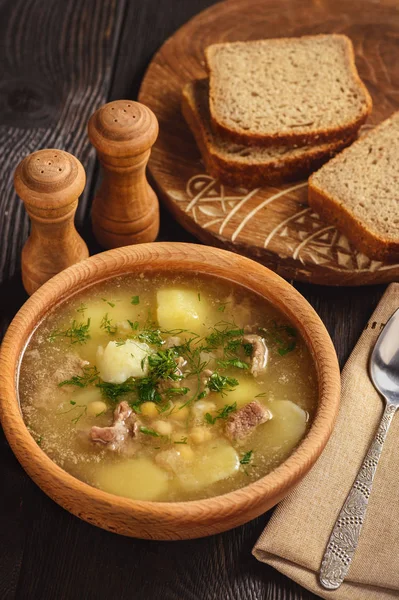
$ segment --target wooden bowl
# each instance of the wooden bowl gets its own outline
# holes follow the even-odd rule
[[[223,250],[199,245],[178,243],[153,243],[115,249],[95,256],[77,264],[58,274],[45,284],[25,303],[12,322],[5,336],[0,353],[0,415],[5,434],[12,449],[25,470],[44,492],[73,514],[100,527],[124,535],[150,539],[179,539],[200,537],[221,532],[245,523],[271,508],[291,491],[315,463],[329,439],[339,407],[340,375],[336,355],[330,338],[322,322],[307,301],[290,285],[276,274],[252,260]],[[280,466],[259,480],[245,487],[221,496],[190,502],[163,502],[135,501],[107,493],[82,482],[60,468],[42,451],[28,431],[21,414],[18,396],[18,372],[21,356],[34,329],[50,310],[76,293],[103,280],[122,274],[166,270],[171,272],[205,273],[233,281],[254,291],[276,306],[299,330],[312,354],[317,372],[319,391],[316,415],[308,433],[299,446]]]

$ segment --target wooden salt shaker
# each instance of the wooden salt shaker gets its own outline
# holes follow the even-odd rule
[[[97,152],[100,161],[103,167],[103,178],[102,183],[94,199],[92,209],[92,222],[94,234],[100,245],[108,249],[127,245],[155,241],[159,230],[159,207],[157,197],[147,181],[145,171],[152,147],[158,135],[158,122],[152,111],[140,103],[127,100],[118,100],[104,105],[93,114],[88,125],[88,135]]]
[[[22,251],[22,274],[23,284],[27,293],[31,294],[49,279],[59,272],[75,263],[88,257],[89,253],[86,244],[77,232],[74,225],[74,217],[78,203],[78,198],[84,188],[86,179],[83,165],[72,155],[59,149],[44,149],[30,154],[22,160],[15,171],[14,184],[17,193],[23,201],[31,220],[31,233]]]

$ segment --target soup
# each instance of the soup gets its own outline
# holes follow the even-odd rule
[[[182,501],[209,497],[235,490],[266,475],[289,456],[306,433],[315,410],[318,392],[316,375],[310,353],[298,333],[279,312],[254,293],[227,281],[210,277],[143,273],[139,276],[127,275],[109,280],[84,291],[58,307],[40,324],[31,337],[20,365],[19,394],[23,416],[31,434],[43,450],[61,467],[84,482],[108,492],[137,500]]]

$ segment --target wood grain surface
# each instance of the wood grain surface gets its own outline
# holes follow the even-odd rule
[[[270,512],[232,531],[199,540],[178,542],[149,542],[120,536],[100,530],[72,516],[49,499],[26,475],[0,433],[0,477],[4,484],[0,496],[0,598],[6,600],[71,600],[78,599],[165,600],[315,600],[315,596],[252,557],[251,549],[269,518]],[[129,0],[124,13],[121,3],[65,0],[0,0],[0,26],[3,43],[0,49],[2,74],[7,49],[10,65],[18,55],[19,59],[1,90],[1,119],[5,112],[13,116],[1,129],[1,165],[0,264],[3,283],[0,288],[0,324],[2,332],[26,298],[18,268],[20,249],[27,235],[27,220],[22,210],[17,207],[12,185],[13,170],[23,153],[11,160],[9,154],[30,141],[26,153],[37,149],[34,140],[42,140],[43,134],[40,124],[25,116],[30,105],[23,94],[11,94],[13,79],[25,81],[38,58],[60,47],[59,28],[66,26],[61,16],[74,11],[98,10],[91,22],[103,22],[92,33],[98,43],[107,27],[107,18],[99,19],[104,7],[112,8],[123,25],[120,38],[108,38],[106,65],[112,62],[112,48],[117,46],[117,58],[114,63],[111,89],[103,82],[101,93],[109,99],[136,97],[145,69],[152,56],[169,36],[198,12],[213,4],[215,0]],[[300,283],[294,285],[311,303],[326,325],[335,345],[342,367],[386,286],[331,288]],[[160,240],[193,241],[193,237],[162,208]],[[82,40],[83,21],[69,18],[69,37]],[[81,49],[74,64],[68,61],[68,86],[74,73],[87,60]],[[86,218],[83,231],[92,253],[100,250],[91,233],[90,221]],[[8,206],[14,207],[11,226],[4,221],[5,198]],[[323,3],[309,0],[306,10],[309,14],[320,9]],[[56,10],[58,27],[51,26],[47,10]],[[15,22],[26,23],[18,36],[4,33],[15,31]],[[286,4],[287,20],[298,1],[293,0]],[[83,127],[74,130],[73,138],[84,139],[85,132]],[[381,4],[380,0],[365,0],[362,9],[366,14],[371,3]],[[51,104],[53,93],[46,87],[45,104]],[[381,26],[370,21],[369,36]],[[71,132],[63,128],[58,134],[68,140]],[[383,0],[386,6],[396,6],[396,0]],[[93,190],[95,179],[85,188]],[[111,69],[107,65],[106,73],[109,81]],[[23,37],[25,51],[22,58],[21,50]],[[74,108],[79,111],[79,97]]]
[[[187,229],[202,241],[245,254],[269,266],[285,277],[329,285],[359,285],[398,280],[399,264],[387,264],[359,252],[350,240],[307,206],[307,180],[257,187],[246,187],[244,178],[241,186],[231,188],[207,173],[192,135],[181,114],[182,87],[190,81],[205,78],[204,51],[208,45],[219,42],[295,36],[333,32],[346,34],[353,41],[359,73],[373,98],[373,111],[360,133],[366,132],[399,108],[398,80],[399,72],[396,56],[399,50],[399,13],[393,3],[367,2],[367,11],[363,0],[326,0],[320,2],[305,0],[231,0],[218,4],[197,16],[184,26],[167,41],[153,59],[143,81],[139,99],[154,111],[160,123],[160,134],[150,160],[150,170],[170,211]]]
[[[28,235],[28,219],[21,203],[17,198],[12,184],[14,168],[28,153],[44,148],[56,148],[67,150],[81,161],[90,176],[93,170],[95,154],[88,141],[85,128],[90,115],[106,100],[124,8],[125,0],[69,0],[64,2],[57,0],[1,0],[0,5],[0,75],[0,144],[2,151],[0,157],[0,238],[4,247],[0,257],[0,282],[11,277],[19,267],[21,249]],[[81,198],[77,214],[77,224],[82,226],[88,206],[88,193]]]

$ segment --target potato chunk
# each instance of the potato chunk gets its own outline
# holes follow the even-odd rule
[[[303,437],[306,431],[307,413],[293,402],[289,401],[272,401],[265,404],[272,415],[272,419],[262,426],[265,444],[269,447],[277,449],[282,452],[284,458],[290,454],[293,449]]]
[[[157,291],[157,319],[160,327],[165,330],[184,329],[198,333],[202,332],[209,326],[211,317],[211,308],[206,298],[199,296],[197,291],[185,289],[170,288]]]
[[[139,342],[132,340],[127,340],[124,344],[120,345],[116,342],[112,341],[108,343],[106,347],[99,346],[97,351],[96,360],[97,367],[99,370],[101,379],[107,382],[120,384],[124,382],[130,377],[140,378],[145,376],[148,371],[148,355],[151,351],[150,347],[145,343]]]
[[[201,448],[201,452],[197,452],[193,461],[188,465],[184,464],[177,474],[178,479],[181,487],[188,491],[193,491],[202,489],[216,482],[228,478],[239,470],[239,458],[233,447],[226,440],[214,440]]]
[[[213,395],[212,398],[217,404],[217,408],[223,408],[223,405],[237,403],[237,409],[241,408],[245,405],[253,401],[258,394],[262,391],[257,382],[252,378],[237,378],[235,374],[234,375],[239,382],[239,383],[233,390],[228,392],[225,396],[217,395]]]
[[[100,464],[94,478],[94,484],[104,491],[136,500],[155,500],[167,493],[168,485],[168,474],[149,459],[145,458],[131,458],[116,463]]]

